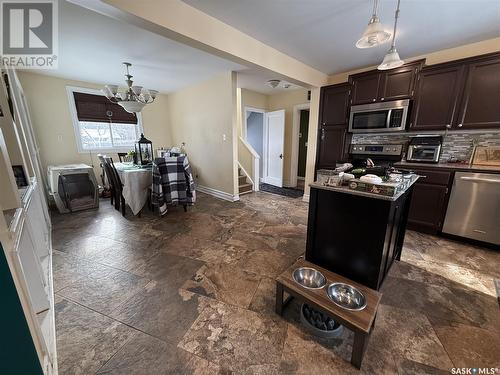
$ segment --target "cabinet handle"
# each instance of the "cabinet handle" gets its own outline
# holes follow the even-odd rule
[[[447,124],[446,127],[448,129],[452,128],[451,127],[451,124]]]
[[[325,131],[323,127],[321,130],[321,140],[323,141],[325,138]]]
[[[324,122],[321,124],[324,126],[327,124]]]
[[[376,98],[372,99],[372,102],[375,102],[376,100]]]
[[[381,101],[384,101],[385,99],[386,98],[381,98]]]
[[[459,126],[458,127],[460,128],[464,125],[461,123],[457,125]]]

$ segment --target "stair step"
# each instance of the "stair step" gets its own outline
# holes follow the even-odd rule
[[[252,184],[251,184],[245,183],[247,184],[243,184],[239,185],[239,192],[240,194],[246,192],[251,192],[253,188]]]
[[[246,176],[241,176],[240,174],[239,179],[239,185],[241,185],[247,183],[246,178]]]

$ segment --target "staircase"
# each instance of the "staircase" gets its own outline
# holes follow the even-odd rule
[[[238,170],[238,179],[239,191],[239,195],[250,193],[253,191],[253,185],[247,182],[247,178],[243,173],[239,167]]]

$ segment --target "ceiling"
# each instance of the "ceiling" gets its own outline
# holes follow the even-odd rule
[[[273,79],[279,79],[282,78],[270,72],[266,72],[255,69],[248,69],[237,72],[237,86],[268,95],[278,94],[283,92],[301,88],[299,85],[291,84],[284,80],[282,80],[282,83],[287,83],[291,86],[285,89],[282,84],[275,88],[270,87],[266,83],[267,81]]]
[[[118,84],[125,87],[124,68],[122,62],[127,61],[132,63],[131,73],[136,84],[166,93],[203,80],[228,70],[240,70],[246,67],[173,41],[164,37],[97,13],[82,7],[63,1],[59,1],[59,53],[58,70],[46,70],[39,73],[88,82]]]
[[[373,0],[182,0],[188,4],[293,57],[327,74],[331,74],[379,64],[390,44],[368,49],[360,50],[353,46],[362,33],[371,15]],[[397,47],[402,58],[416,56],[439,50],[500,36],[500,0],[402,0],[400,16],[398,23]],[[379,0],[379,18],[388,30],[392,30],[396,0]]]

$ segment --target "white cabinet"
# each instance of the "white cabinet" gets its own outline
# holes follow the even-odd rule
[[[0,80],[0,105],[3,114],[0,118],[0,241],[24,314],[41,367],[46,375],[57,375],[57,361],[55,331],[54,301],[51,264],[52,260],[51,225],[43,184],[36,144],[24,96],[15,72],[2,70],[2,76]],[[22,166],[29,186],[18,187],[12,171],[12,165]],[[6,73],[10,84],[10,91],[7,90],[4,79]],[[13,112],[11,113],[8,98],[12,102]]]

